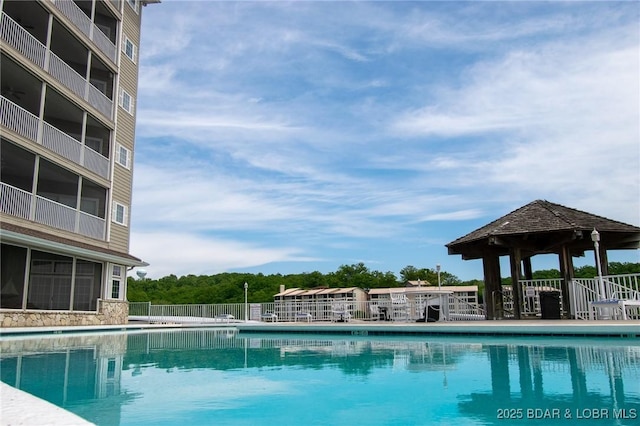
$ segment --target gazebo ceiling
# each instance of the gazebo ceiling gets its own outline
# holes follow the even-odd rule
[[[507,255],[513,249],[521,249],[523,257],[530,257],[537,254],[558,253],[562,246],[566,246],[573,256],[583,256],[585,251],[594,249],[590,233],[596,228],[600,234],[600,244],[605,250],[620,249],[640,249],[640,228],[638,227],[553,203],[543,200],[536,200],[446,245],[449,255],[460,254],[465,259],[480,259],[488,252],[500,255]]]

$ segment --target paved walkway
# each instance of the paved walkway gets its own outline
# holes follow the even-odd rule
[[[34,396],[1,382],[0,383],[0,425],[5,426],[38,426],[42,425],[63,426],[88,426],[93,424],[72,413]]]

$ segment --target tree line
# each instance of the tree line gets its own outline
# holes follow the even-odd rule
[[[282,275],[278,274],[223,273],[212,275],[189,275],[178,277],[174,274],[157,279],[135,279],[129,276],[127,296],[130,302],[150,302],[154,304],[205,304],[238,303],[244,302],[244,282],[248,283],[248,300],[255,303],[272,302],[274,295],[280,291],[280,287],[308,289],[317,288],[334,288],[357,287],[365,289],[403,287],[407,282],[420,280],[431,285],[438,285],[438,271],[430,268],[418,268],[411,265],[405,267],[401,270],[399,279],[394,273],[371,270],[361,262],[356,264],[342,265],[335,271],[324,274],[317,271],[306,273]],[[446,271],[440,271],[440,282],[442,286],[467,285],[477,285],[479,289],[479,296],[482,297],[484,285],[482,280],[463,281],[453,274]],[[640,273],[640,263],[630,263],[610,262],[609,273],[613,275]],[[598,275],[594,266],[575,267],[575,278],[592,278]],[[555,269],[534,271],[533,279],[543,279],[560,278],[560,271]],[[503,285],[511,284],[511,278],[502,278]]]

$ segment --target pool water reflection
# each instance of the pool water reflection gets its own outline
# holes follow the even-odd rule
[[[531,423],[554,424],[638,424],[640,417],[640,343],[635,339],[595,338],[416,337],[348,337],[313,335],[240,335],[233,329],[207,329],[126,332],[0,339],[0,380],[69,410],[99,425],[260,424],[368,424],[372,425],[491,424]]]

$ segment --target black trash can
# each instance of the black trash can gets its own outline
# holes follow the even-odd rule
[[[539,291],[540,307],[541,311],[542,319],[561,319],[560,300],[560,291]]]

